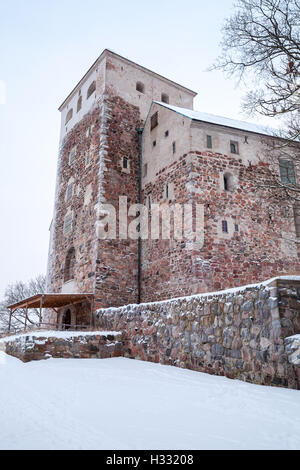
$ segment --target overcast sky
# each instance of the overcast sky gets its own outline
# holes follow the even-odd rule
[[[1,224],[0,237],[0,300],[7,284],[16,280],[27,280],[38,274],[46,271],[49,231],[52,216],[59,133],[60,115],[57,108],[105,47],[108,48],[189,88],[198,92],[194,109],[245,120],[239,109],[243,90],[235,87],[234,81],[226,79],[221,72],[206,72],[220,51],[221,27],[225,18],[232,13],[233,0],[193,0],[184,2],[177,0],[104,0],[0,0],[0,84],[6,84],[6,103],[0,105],[0,148],[1,166],[0,205]]]

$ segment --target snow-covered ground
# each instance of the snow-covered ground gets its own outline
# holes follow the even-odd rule
[[[178,368],[122,358],[104,359],[53,359],[23,364],[17,359],[0,352],[0,449],[202,449],[300,449],[300,391],[255,385]]]

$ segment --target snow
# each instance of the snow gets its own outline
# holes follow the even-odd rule
[[[255,288],[266,287],[270,284],[277,280],[281,280],[300,281],[300,276],[294,275],[284,275],[268,279],[262,282],[236,287],[218,291],[196,294],[188,296],[179,297],[166,299],[164,300],[145,303],[135,304],[129,304],[124,306],[116,307],[110,307],[106,309],[98,308],[98,312],[105,310],[115,311],[119,311],[121,309],[130,309],[133,307],[146,307],[150,305],[157,304],[162,304],[171,302],[184,301],[189,301],[193,299],[206,298],[206,297],[213,298],[221,295],[234,294],[245,291],[245,290]]]
[[[39,337],[46,338],[52,337],[59,338],[65,338],[63,339],[78,337],[99,335],[104,336],[110,335],[114,336],[122,334],[121,332],[111,331],[67,331],[45,330],[38,330],[40,331],[35,330],[30,332],[18,334],[4,337],[0,339],[0,343],[3,342],[9,342],[21,338],[31,338],[35,337],[35,338]]]
[[[274,135],[274,131],[268,127],[260,126],[256,124],[252,123],[215,115],[194,110],[173,106],[162,102],[154,101],[154,103],[158,104],[189,118],[196,120],[210,123],[228,127],[247,131],[265,135]]]
[[[300,391],[261,386],[173,367],[122,358],[104,359],[53,359],[24,363],[0,351],[0,449],[175,449],[300,449]]]
[[[300,334],[296,334],[291,336],[290,336],[285,339],[289,339],[300,340]]]

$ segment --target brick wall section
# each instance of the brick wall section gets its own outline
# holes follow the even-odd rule
[[[85,116],[67,135],[62,144],[59,163],[60,171],[59,187],[57,191],[56,210],[56,217],[53,237],[54,247],[54,257],[51,270],[48,291],[53,292],[60,292],[62,284],[64,284],[64,266],[67,253],[71,247],[75,247],[75,280],[80,292],[92,292],[94,283],[93,274],[95,270],[94,248],[95,240],[95,212],[94,208],[97,201],[98,189],[98,175],[101,115],[103,103],[99,103],[97,107]],[[63,232],[64,219],[69,210],[73,211],[72,231],[66,236]],[[70,200],[66,201],[66,194],[68,183],[73,177],[73,195]],[[76,156],[73,163],[69,165],[69,153],[76,145]],[[90,154],[90,163],[86,164],[86,155]],[[91,135],[88,134],[91,127]]]
[[[146,302],[165,299],[176,296],[187,295],[224,289],[262,281],[273,276],[296,273],[300,271],[299,259],[295,242],[287,240],[293,238],[293,211],[291,205],[287,202],[276,200],[271,192],[263,187],[266,176],[264,165],[245,165],[242,160],[225,155],[208,152],[192,151],[159,172],[155,180],[144,188],[144,202],[150,192],[153,202],[162,202],[166,183],[172,183],[174,187],[174,200],[167,204],[192,202],[204,205],[204,246],[200,249],[187,250],[183,242],[171,240],[143,241],[143,260],[142,300]],[[222,178],[226,171],[236,176],[236,185],[234,191],[224,191]],[[222,220],[227,220],[230,228],[238,225],[238,230],[231,229],[231,233],[227,235],[222,233]]]
[[[141,125],[139,109],[120,98],[108,94],[106,101],[109,116],[107,120],[106,139],[105,171],[102,183],[102,202],[113,205],[118,215],[119,207],[119,196],[126,196],[128,204],[127,211],[130,205],[138,203],[138,160],[139,156],[138,137],[138,130]],[[95,283],[96,301],[102,306],[118,306],[134,302],[138,300],[137,281],[137,241],[129,239],[123,240],[118,238],[114,240],[98,240],[97,245],[96,278]],[[123,157],[128,158],[128,171],[123,171]],[[118,218],[117,216],[117,236],[119,231]],[[128,223],[136,217],[128,217]]]
[[[43,332],[27,334],[12,338],[10,342],[8,338],[1,342],[1,348],[8,354],[16,357],[20,359],[24,362],[35,360],[47,359],[51,357],[56,358],[107,358],[123,356],[123,342],[121,334],[100,333],[96,332],[92,334],[82,334],[74,333],[74,336],[69,336],[66,338],[55,336],[55,331],[52,336],[43,337]]]
[[[97,236],[98,208],[101,203],[112,204],[118,212],[119,206],[119,196],[127,196],[128,206],[138,201],[138,130],[142,125],[138,108],[128,103],[119,97],[113,96],[107,91],[96,105],[64,138],[60,152],[59,171],[52,253],[50,257],[48,277],[48,292],[60,292],[64,281],[64,268],[67,251],[74,246],[76,255],[75,274],[76,292],[95,292],[95,305],[107,306],[122,305],[137,301],[137,240],[99,240]],[[89,305],[85,308],[76,308],[76,324],[89,323]],[[63,232],[64,218],[70,209],[74,213],[72,230],[67,236]],[[71,200],[66,201],[65,194],[71,177],[74,182],[74,194]],[[69,165],[69,153],[76,144],[76,157],[73,164]],[[123,156],[128,159],[129,170],[124,172],[122,166]],[[56,321],[56,315],[49,311],[46,320],[52,322]],[[89,152],[90,162],[86,166],[86,156]]]
[[[123,353],[127,357],[173,365],[261,384],[272,385],[294,388],[300,388],[294,366],[289,363],[284,343],[286,332],[286,320],[292,315],[298,316],[294,326],[293,335],[300,332],[299,326],[300,305],[291,313],[288,308],[282,309],[280,302],[284,296],[286,303],[293,302],[296,287],[299,300],[300,281],[293,281],[293,293],[289,294],[287,290],[288,282],[277,280],[271,283],[255,285],[236,291],[195,296],[159,302],[98,310],[95,320],[98,328],[115,329],[124,333],[128,339]]]

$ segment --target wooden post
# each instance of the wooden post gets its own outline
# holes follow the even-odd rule
[[[92,300],[90,302],[91,312],[90,325],[91,329],[93,328],[94,324],[93,312],[94,310],[94,298],[92,298]]]
[[[9,321],[8,330],[10,333],[11,325],[12,313],[12,309],[10,307]]]
[[[42,316],[43,300],[44,296],[42,295],[40,300],[40,304],[39,319],[39,327],[41,326]]]
[[[28,313],[28,304],[26,304],[26,308],[25,319],[25,325],[24,330],[25,332],[27,327]]]

